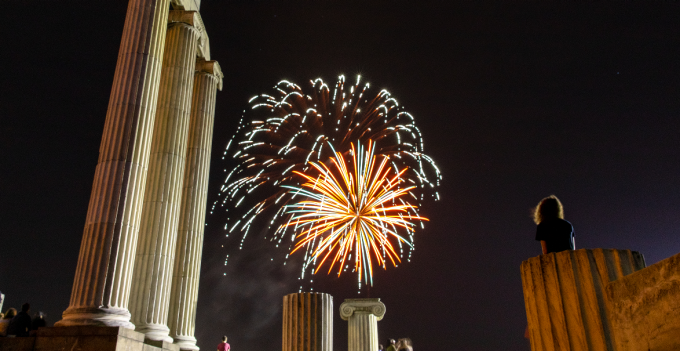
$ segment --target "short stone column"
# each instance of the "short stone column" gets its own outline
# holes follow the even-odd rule
[[[333,303],[331,295],[324,293],[295,293],[284,296],[283,301],[283,334],[282,351],[332,351],[333,331]]]
[[[343,320],[348,320],[348,351],[378,351],[378,337],[377,322],[383,319],[386,309],[385,305],[381,302],[379,298],[366,298],[362,299],[347,299],[340,305],[340,315]]]
[[[632,273],[645,267],[644,259],[641,254],[628,250],[600,249],[581,249],[574,251],[566,251],[538,256],[525,261],[521,265],[522,279],[530,339],[533,351],[578,351],[582,350],[597,351],[614,351],[612,344],[612,337],[604,291],[605,286],[610,282]]]
[[[155,118],[162,59],[165,43],[169,0],[130,0],[128,6],[97,164],[69,306],[56,326],[82,326],[86,325],[117,326],[134,329],[128,309],[131,279],[136,251],[142,203],[145,188],[150,148],[150,141]]]
[[[178,230],[170,300],[168,323],[170,335],[182,350],[197,350],[195,335],[195,322],[203,241],[205,225],[206,208],[215,105],[216,91],[221,88],[223,75],[217,62],[199,60],[196,65],[186,161]]]
[[[131,290],[130,309],[133,322],[148,340],[172,342],[167,324],[171,283],[175,252],[181,193],[184,174],[187,140],[198,38],[200,33],[193,25],[196,12],[170,11],[163,64],[156,120],[154,128],[146,189],[144,199],[138,246]]]

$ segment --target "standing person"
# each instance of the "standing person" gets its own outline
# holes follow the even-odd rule
[[[46,327],[47,325],[45,318],[45,314],[42,312],[38,312],[33,319],[32,322],[31,330],[37,330],[41,327]]]
[[[537,225],[536,240],[541,242],[542,252],[544,254],[575,249],[575,244],[574,231],[572,225],[568,221],[564,220],[564,212],[563,207],[559,199],[555,195],[550,195],[540,201],[534,211],[534,221]]]
[[[379,344],[379,348],[378,351],[384,351],[384,347],[383,344]]]
[[[4,314],[3,318],[0,322],[0,337],[8,336],[7,335],[8,327],[10,323],[14,316],[16,316],[17,312],[15,308],[9,308]]]
[[[219,345],[218,343],[217,351],[228,351],[230,350],[230,346],[227,342],[227,336],[223,336],[222,341]]]
[[[402,338],[400,339],[399,339],[396,345],[397,350],[412,351],[413,351],[412,344],[411,340],[408,338]]]
[[[30,303],[26,303],[22,305],[22,311],[17,314],[11,321],[8,327],[7,335],[14,335],[18,337],[28,337],[31,329],[32,320],[28,313],[30,309]]]
[[[387,351],[397,351],[394,339],[388,339],[388,343],[387,341],[388,346],[386,350]]]

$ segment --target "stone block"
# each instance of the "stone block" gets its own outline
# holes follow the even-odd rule
[[[145,346],[144,351],[166,350],[171,351],[180,351],[180,345],[179,345],[162,340],[155,340],[147,339],[143,342],[145,342]]]
[[[609,303],[610,319],[614,336],[615,351],[672,351],[680,350],[680,253],[606,285],[606,297]]]
[[[21,338],[13,337],[0,337],[0,350],[5,351],[29,351],[33,350],[34,345],[36,337],[19,337]]]
[[[538,256],[525,261],[521,265],[523,287],[530,339],[533,351],[565,351],[570,350],[613,351],[611,328],[607,316],[607,308],[604,295],[604,289],[607,284],[641,269],[645,266],[642,254],[628,250],[600,249],[582,249],[573,251],[566,251]]]
[[[81,350],[117,351],[130,350],[141,350],[143,346],[144,336],[142,334],[126,328],[120,327],[78,326],[64,327],[40,328],[38,331],[34,351]]]
[[[65,350],[78,351],[87,351],[91,350],[102,351],[180,351],[180,346],[163,342],[156,344],[145,344],[144,334],[122,327],[80,326],[71,327],[58,327],[40,328],[34,337],[14,338],[0,338],[0,350],[5,351],[61,351]]]

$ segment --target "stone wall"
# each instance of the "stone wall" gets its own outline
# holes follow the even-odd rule
[[[663,351],[680,350],[680,253],[618,280],[607,285],[605,289],[610,313],[610,322],[613,330],[615,350],[620,351],[626,350],[635,351]]]

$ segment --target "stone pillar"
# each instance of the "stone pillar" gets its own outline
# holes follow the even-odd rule
[[[85,325],[118,326],[134,329],[128,309],[131,279],[134,263],[143,195],[145,189],[151,134],[154,125],[162,56],[165,44],[167,14],[169,9],[169,0],[130,0],[128,7],[106,119],[80,250],[69,306],[56,326],[74,326]]]
[[[343,320],[348,320],[348,351],[378,351],[378,337],[377,322],[383,319],[386,309],[385,305],[381,302],[379,298],[366,298],[362,299],[347,299],[340,305],[340,315]]]
[[[184,174],[187,141],[197,46],[197,40],[200,34],[193,24],[196,12],[170,11],[158,103],[156,121],[154,128],[147,180],[133,280],[130,303],[130,311],[137,330],[145,334],[148,340],[172,342],[167,325],[170,290],[175,251],[181,192]]]
[[[284,296],[283,301],[283,334],[282,351],[332,351],[333,311],[332,313],[333,305],[332,296],[325,293],[295,293]]]
[[[195,323],[203,240],[205,224],[206,208],[215,105],[216,91],[221,88],[223,75],[217,62],[199,60],[196,64],[186,160],[176,248],[171,290],[168,323],[170,335],[182,350],[197,350],[195,335]]]
[[[533,351],[565,351],[570,350],[613,351],[611,328],[608,320],[604,289],[608,283],[645,267],[644,259],[641,254],[627,250],[601,249],[582,249],[574,251],[566,251],[538,256],[525,261],[521,265],[523,287],[530,339]]]

